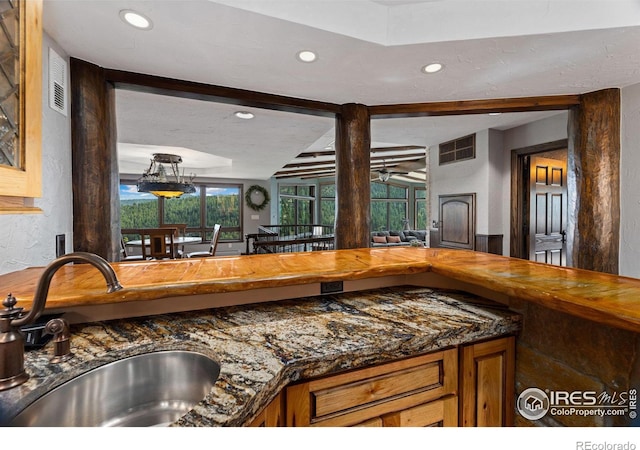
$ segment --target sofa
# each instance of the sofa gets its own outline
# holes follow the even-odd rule
[[[382,247],[405,246],[411,246],[411,241],[418,240],[424,242],[427,235],[427,230],[403,230],[401,231],[377,231],[371,233],[371,247]]]

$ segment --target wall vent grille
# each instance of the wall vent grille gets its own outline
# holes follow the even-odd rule
[[[67,116],[67,102],[67,64],[65,60],[57,54],[51,47],[49,50],[49,107],[59,112],[65,116]]]
[[[475,134],[467,136],[443,143],[439,144],[439,165],[443,165],[465,160],[473,159],[476,157],[475,146]]]

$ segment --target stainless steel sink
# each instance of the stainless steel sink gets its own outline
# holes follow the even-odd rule
[[[17,415],[8,425],[15,426],[137,426],[158,426],[167,425],[175,421],[191,409],[209,393],[220,373],[220,367],[217,362],[198,352],[170,350],[143,354],[122,359],[91,370],[61,385],[38,399]]]

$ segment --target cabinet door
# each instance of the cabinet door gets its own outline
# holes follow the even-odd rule
[[[378,417],[374,417],[376,418],[369,419],[365,421],[358,424],[354,425],[354,427],[381,427],[383,426],[383,422],[382,418]]]
[[[458,398],[454,395],[449,397],[411,408],[389,414],[382,417],[383,426],[388,427],[406,427],[457,426],[458,422]]]
[[[460,355],[460,426],[513,426],[515,369],[515,337],[507,337],[462,347]]]
[[[369,424],[369,420],[381,417],[385,414],[403,410],[435,400],[448,395],[455,395],[457,390],[457,349],[447,350],[326,377],[289,386],[286,390],[286,422],[288,426],[351,426],[359,424]]]
[[[440,195],[439,202],[440,226],[439,224],[440,240],[439,247],[448,248],[457,248],[474,250],[475,246],[475,223],[476,219],[475,212],[475,193],[468,194]]]
[[[278,394],[276,398],[270,402],[270,404],[248,425],[251,427],[279,427],[284,426],[283,401],[284,399],[282,394]]]
[[[8,48],[3,48],[3,79],[8,76],[11,81],[2,83],[0,95],[3,99],[3,128],[5,123],[14,130],[3,131],[4,145],[14,147],[16,154],[12,158],[0,157],[0,214],[33,213],[41,211],[32,205],[32,199],[41,196],[41,177],[42,161],[41,157],[42,121],[42,0],[25,0],[18,3],[16,7],[19,19],[18,43],[12,41],[15,37],[3,39]],[[10,54],[19,54],[19,62],[15,65],[17,70],[6,71],[12,64],[4,60]],[[15,16],[6,11],[3,4],[3,21],[11,21]],[[4,109],[17,94],[18,106]],[[5,34],[15,27],[2,23]],[[15,136],[15,143],[11,142],[10,136]],[[18,94],[12,91],[18,87]]]

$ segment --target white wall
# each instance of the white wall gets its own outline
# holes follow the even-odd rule
[[[504,235],[503,246],[503,255],[510,255],[510,224],[511,206],[510,202],[511,178],[511,151],[514,150],[560,140],[567,139],[567,129],[568,111],[563,111],[550,117],[506,130],[503,133],[503,171],[504,175],[502,181],[502,231]]]
[[[640,279],[640,128],[640,83],[621,90],[621,161],[620,165],[621,201],[620,245],[619,274]]]
[[[517,127],[504,131],[504,147],[509,153],[509,159],[511,150],[527,147],[543,143],[551,142],[567,138],[567,128],[568,112],[562,111],[548,118],[539,120]]]
[[[488,167],[487,190],[488,194],[487,199],[487,221],[488,225],[487,230],[487,234],[501,234],[505,235],[504,239],[508,240],[508,228],[505,229],[503,225],[503,218],[504,210],[499,206],[503,205],[504,199],[504,187],[503,178],[509,178],[510,174],[509,165],[505,166],[503,157],[504,151],[504,143],[503,132],[491,129],[488,132]]]
[[[476,157],[477,158],[443,165],[439,165],[438,146],[433,146],[428,150],[431,163],[430,170],[430,199],[431,203],[430,220],[439,222],[439,204],[438,197],[442,195],[476,193],[476,234],[500,233],[500,231],[489,230],[489,216],[487,212],[489,208],[489,176],[490,172],[489,151],[489,134],[488,129],[476,132]]]
[[[503,234],[503,255],[510,255],[510,213],[511,152],[512,150],[567,138],[567,112],[560,112],[556,115],[504,131],[494,130],[483,130],[476,133],[476,159],[438,166],[438,146],[430,147],[431,169],[431,220],[439,221],[438,196],[446,194],[476,193],[476,234]]]
[[[42,123],[42,198],[35,199],[35,206],[42,209],[42,214],[10,215],[0,215],[0,274],[21,270],[28,267],[46,265],[56,257],[55,235],[65,234],[67,252],[72,251],[72,207],[70,119],[48,107],[48,55],[50,46],[63,58],[68,59],[65,52],[45,34],[43,38],[43,90]]]

